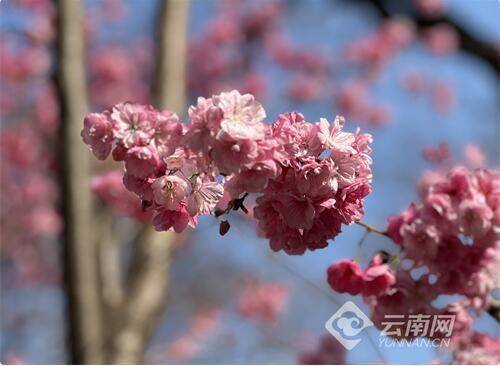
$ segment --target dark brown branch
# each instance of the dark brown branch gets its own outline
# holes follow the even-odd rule
[[[499,324],[500,322],[500,300],[495,300],[492,300],[490,305],[487,311]]]
[[[81,141],[80,132],[84,115],[87,110],[86,83],[84,61],[83,2],[71,0],[58,0],[58,59],[57,82],[62,114],[60,158],[62,162],[61,177],[63,214],[64,218],[64,259],[65,284],[68,295],[69,338],[72,364],[103,363],[102,334],[102,321],[101,304],[98,289],[98,273],[96,248],[92,235],[92,197],[89,190],[89,155]]]

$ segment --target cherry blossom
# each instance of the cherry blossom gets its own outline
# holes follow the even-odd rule
[[[378,255],[374,257],[371,265],[363,272],[358,263],[350,260],[343,260],[333,264],[328,268],[327,275],[327,279],[329,284],[333,290],[342,293],[346,292],[352,295],[356,295],[361,293],[366,296],[377,295],[384,293],[395,283],[395,278],[388,265],[382,263],[381,257]]]
[[[465,337],[464,337],[458,342],[452,346],[452,354],[454,363],[459,364],[478,364],[491,365],[500,363],[500,338],[495,338],[488,335],[476,332],[472,332]]]
[[[360,294],[371,309],[371,318],[380,329],[386,314],[414,315],[418,314],[455,316],[451,337],[452,356],[455,362],[498,363],[498,339],[474,332],[471,328],[474,319],[473,314],[479,315],[495,303],[492,293],[500,284],[497,268],[500,264],[498,253],[500,247],[499,202],[500,173],[496,170],[480,169],[470,170],[463,167],[456,167],[446,171],[426,173],[419,184],[420,203],[412,203],[402,213],[389,217],[387,231],[380,231],[400,247],[398,255],[381,252],[375,255],[367,268],[363,271],[358,263],[347,259],[332,264],[327,270],[327,279],[333,291]],[[439,308],[434,301],[441,295],[461,295],[460,299]],[[413,338],[400,329],[400,333],[391,336]],[[432,337],[441,338],[450,336],[437,332]]]
[[[189,123],[183,125],[171,111],[157,111],[153,107],[127,103],[121,103],[102,113],[92,113],[85,117],[82,138],[99,160],[106,158],[112,150],[113,160],[124,161],[125,172],[123,182],[125,187],[139,196],[146,210],[152,211],[154,227],[158,230],[182,231],[189,225],[195,227],[199,215],[213,214],[218,217],[232,209],[248,211],[243,204],[244,197],[250,192],[258,195],[253,215],[257,222],[259,232],[269,240],[272,250],[283,250],[290,254],[303,254],[307,248],[311,250],[325,247],[339,233],[342,224],[349,225],[363,216],[364,197],[371,192],[370,135],[343,131],[345,120],[337,116],[332,124],[323,119],[316,123],[308,123],[301,114],[295,112],[281,115],[274,124],[264,123],[265,110],[253,96],[233,90],[206,98],[198,98],[196,105],[189,108]],[[218,204],[229,197],[225,207]]]
[[[141,200],[133,193],[126,189],[123,183],[123,173],[118,170],[113,170],[104,174],[93,177],[91,183],[91,189],[100,199],[121,214],[143,221],[151,221],[151,212],[144,211],[141,206]]]

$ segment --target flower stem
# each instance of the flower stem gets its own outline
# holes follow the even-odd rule
[[[366,232],[375,233],[384,236],[389,237],[389,236],[386,231],[383,230],[375,227],[362,221],[357,221],[355,223],[363,227],[368,231]]]

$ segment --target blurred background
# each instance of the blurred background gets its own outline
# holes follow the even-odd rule
[[[270,123],[283,111],[301,111],[309,122],[344,114],[349,132],[359,128],[373,134],[373,193],[367,198],[365,221],[383,228],[388,216],[399,212],[417,197],[416,184],[425,171],[457,165],[498,167],[500,155],[500,124],[498,118],[498,88],[500,25],[500,2],[493,0],[420,0],[416,1],[348,0],[229,1],[201,0],[154,1],[126,0],[85,1],[7,0],[0,2],[1,222],[1,363],[57,363],[98,361],[164,363],[296,363],[312,352],[330,353],[329,363],[410,363],[451,362],[445,349],[408,348],[388,349],[378,348],[378,330],[371,328],[353,353],[320,345],[326,320],[348,299],[365,309],[362,299],[331,292],[326,282],[326,267],[341,258],[357,258],[365,264],[378,249],[396,250],[385,238],[369,237],[360,254],[356,245],[364,231],[359,227],[347,227],[328,248],[294,257],[271,251],[266,240],[256,236],[254,223],[242,216],[233,221],[231,230],[224,238],[218,235],[218,221],[205,216],[196,230],[183,234],[151,238],[139,201],[122,187],[119,164],[96,161],[77,138],[82,125],[81,113],[102,110],[123,101],[171,106],[182,116],[197,98],[232,89],[253,93],[265,107]],[[163,63],[172,65],[187,87],[172,83],[163,104],[158,85]],[[160,252],[160,265],[137,255],[137,242],[168,242],[169,253]],[[500,326],[486,314],[475,321],[473,328],[498,337]],[[151,311],[144,310],[139,300],[143,286],[158,297]],[[104,340],[95,350],[77,344],[93,334]],[[138,345],[133,353],[128,346],[127,330],[138,336]],[[82,241],[77,236],[81,228],[93,237]],[[76,253],[83,253],[83,262],[74,260]],[[83,312],[93,305],[98,314]],[[154,276],[147,269],[159,268]]]

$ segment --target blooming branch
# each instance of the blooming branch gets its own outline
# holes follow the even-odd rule
[[[270,240],[271,248],[276,251],[283,250],[289,254],[303,254],[307,249],[312,250],[326,247],[329,240],[339,234],[342,224],[349,225],[360,220],[364,212],[364,197],[371,192],[371,134],[343,132],[344,118],[336,117],[332,124],[325,119],[310,124],[297,112],[283,114],[272,124],[264,123],[266,113],[262,105],[251,95],[232,90],[207,99],[199,97],[196,104],[188,109],[189,123],[185,124],[172,111],[159,111],[150,106],[122,103],[103,113],[92,113],[85,118],[82,138],[98,159],[105,159],[111,154],[114,160],[124,162],[125,172],[123,179],[126,188],[141,198],[144,208],[153,213],[152,221],[157,231],[171,230],[182,232],[188,226],[196,227],[199,216],[211,214],[217,217],[239,209],[247,213],[244,201],[249,193],[259,194],[254,212],[260,232]],[[229,229],[229,222],[223,221],[219,232],[224,235]]]

